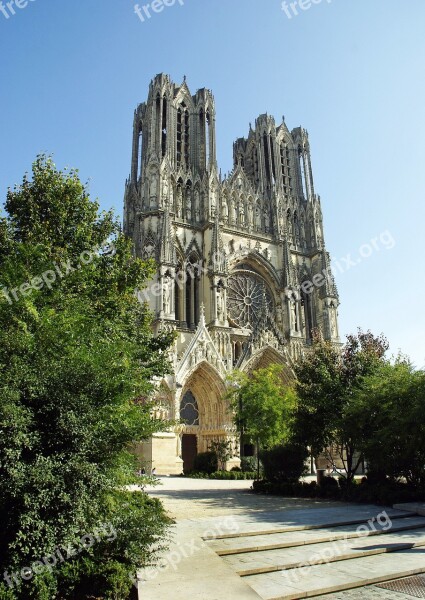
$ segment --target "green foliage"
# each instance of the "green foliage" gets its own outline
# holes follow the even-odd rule
[[[283,385],[281,365],[272,365],[268,368],[256,370],[250,377],[243,373],[236,373],[233,377],[233,383],[229,397],[235,416],[235,422],[240,431],[248,438],[265,448],[278,444],[283,440],[289,438],[291,429],[291,417],[295,404],[295,394],[292,389]]]
[[[203,473],[208,474],[212,473],[218,470],[218,458],[216,452],[212,451],[208,451],[197,454],[194,460],[194,464],[193,469],[195,472],[199,472]]]
[[[370,483],[366,478],[360,483],[354,480],[348,484],[345,478],[339,481],[331,477],[325,477],[323,484],[319,486],[315,481],[309,483],[303,482],[273,482],[262,480],[253,482],[253,492],[285,497],[308,498],[314,498],[332,500],[340,500],[361,503],[388,506],[396,503],[409,502],[421,502],[425,500],[425,490],[414,488],[405,483],[387,481],[379,483]]]
[[[255,471],[251,472],[245,472],[230,470],[232,471],[216,471],[212,473],[193,472],[188,475],[189,478],[198,479],[237,480],[250,480],[255,478],[257,474]]]
[[[313,348],[296,366],[295,370],[298,380],[296,386],[298,401],[295,413],[295,436],[310,447],[314,455],[324,452],[328,455],[328,459],[332,464],[337,460],[342,461],[349,481],[351,481],[363,458],[362,450],[364,446],[367,427],[367,416],[356,409],[358,402],[358,390],[361,386],[364,378],[378,371],[381,365],[385,363],[384,355],[389,345],[383,336],[374,337],[372,333],[359,330],[357,336],[348,336],[346,345],[341,352],[329,342],[316,335],[313,341]]]
[[[256,470],[257,466],[257,458],[254,456],[249,456],[247,457],[241,457],[241,470],[244,472],[253,472]],[[263,470],[263,466],[261,462],[260,463],[260,468],[261,472]]]
[[[105,510],[108,518],[108,533],[117,533],[93,547],[93,551],[64,564],[59,573],[59,585],[63,598],[86,597],[92,596],[108,598],[127,599],[133,584],[131,576],[135,577],[134,565],[142,563],[147,566],[151,565],[159,549],[164,549],[164,541],[167,537],[166,528],[168,520],[159,501],[149,497],[143,493],[116,492],[113,500]],[[155,548],[154,554],[151,548]]]
[[[355,397],[356,401],[351,416],[353,420],[362,417],[365,429],[365,438],[363,450],[370,469],[374,475],[382,480],[388,475],[392,480],[403,478],[409,483],[418,487],[425,486],[425,371],[415,371],[410,363],[404,359],[400,359],[394,364],[382,364],[377,372],[366,377],[357,391]]]
[[[233,456],[233,443],[229,440],[210,441],[209,447],[209,451],[214,452],[216,455],[220,469],[225,471],[227,461]]]
[[[75,544],[83,534],[88,534],[109,518],[121,524],[118,537],[122,547],[113,560],[133,571],[151,557],[144,540],[159,539],[164,531],[165,518],[157,506],[155,519],[148,518],[150,507],[143,501],[135,512],[125,507],[115,489],[133,478],[135,460],[127,449],[132,441],[146,438],[167,425],[151,419],[151,403],[147,399],[152,390],[152,377],[162,375],[168,368],[166,351],[172,339],[168,334],[153,338],[149,311],[135,297],[134,290],[142,287],[153,272],[153,266],[134,258],[131,242],[123,237],[111,213],[99,213],[97,203],[90,200],[75,171],[59,172],[50,159],[39,157],[34,164],[32,181],[26,175],[23,183],[7,194],[7,219],[0,220],[0,379],[0,509],[3,520],[0,554],[1,563],[12,570],[20,569],[50,554],[57,548]],[[60,570],[55,568],[50,574],[36,577],[15,592],[17,598],[54,598]],[[47,272],[55,270],[56,264],[63,274],[40,289],[20,287]],[[133,544],[132,539],[135,528],[124,516],[128,510],[146,525]],[[99,566],[110,552],[97,543],[97,550],[90,560]],[[1,287],[18,290],[16,300],[1,293]]]
[[[265,478],[270,481],[297,481],[305,474],[306,470],[305,464],[308,454],[306,447],[300,444],[292,443],[286,443],[288,444],[276,446],[268,450],[264,450],[260,452],[260,458],[263,464]]]

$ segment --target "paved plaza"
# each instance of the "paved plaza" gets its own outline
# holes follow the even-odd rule
[[[192,596],[198,600],[292,600],[309,597],[332,600],[410,599],[425,596],[425,581],[419,577],[409,587],[407,577],[425,572],[425,518],[405,510],[318,500],[285,498],[252,494],[250,490],[251,482],[186,479],[177,477],[160,477],[160,486],[147,488],[149,494],[162,500],[170,516],[175,520],[169,549],[161,555],[159,566],[139,572],[139,597],[145,600],[186,600]],[[403,585],[394,584],[392,590],[379,586],[398,577],[403,577]]]

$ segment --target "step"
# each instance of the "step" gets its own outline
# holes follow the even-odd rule
[[[370,508],[366,510],[359,512],[356,518],[347,519],[345,514],[338,517],[333,517],[332,521],[328,521],[324,520],[319,522],[307,524],[287,525],[283,527],[276,526],[271,529],[262,529],[263,525],[258,525],[259,529],[255,529],[255,524],[248,524],[249,529],[244,530],[242,526],[238,532],[228,533],[229,534],[209,535],[203,536],[203,540],[208,541],[235,538],[274,534],[275,533],[286,533],[296,531],[303,531],[327,528],[338,526],[345,526],[365,523],[369,518],[374,516],[376,512],[372,515]],[[403,510],[386,508],[385,511],[392,520],[412,516],[413,510]],[[418,513],[413,513],[415,515]]]
[[[410,503],[406,503],[398,504],[394,505],[393,509],[398,509],[419,515],[424,516],[425,516],[425,503],[423,502],[412,502]]]
[[[345,560],[328,564],[322,564],[271,573],[248,576],[243,578],[263,600],[294,600],[366,586],[425,572],[425,548],[414,548],[407,550],[403,550],[377,555]]]
[[[244,577],[249,575],[272,572],[303,567],[309,565],[334,562],[360,557],[395,552],[401,550],[425,546],[425,527],[406,532],[394,533],[390,532],[375,536],[370,542],[363,536],[356,539],[345,539],[333,542],[329,544],[325,543],[314,544],[282,549],[262,551],[232,555],[221,557],[239,575]]]
[[[381,526],[376,522],[371,525],[364,521],[360,524],[345,526],[338,525],[317,530],[294,530],[284,533],[273,533],[262,535],[206,541],[209,547],[215,551],[219,556],[285,548],[333,541],[359,537],[358,529],[362,524],[369,536],[382,534],[386,523]],[[425,517],[411,516],[394,520],[391,518],[392,523],[391,532],[400,531],[425,527]]]

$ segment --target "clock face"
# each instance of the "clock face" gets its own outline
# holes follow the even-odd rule
[[[252,328],[266,312],[273,312],[273,303],[272,296],[268,287],[263,278],[253,271],[245,270],[238,270],[231,275],[228,280],[227,302],[228,306],[228,318],[239,327]]]

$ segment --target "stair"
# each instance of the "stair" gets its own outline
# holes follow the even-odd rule
[[[293,600],[346,590],[425,572],[425,517],[388,509],[386,519],[359,519],[350,521],[308,525],[296,525],[260,531],[252,530],[205,539],[206,543],[212,549],[265,600]]]

